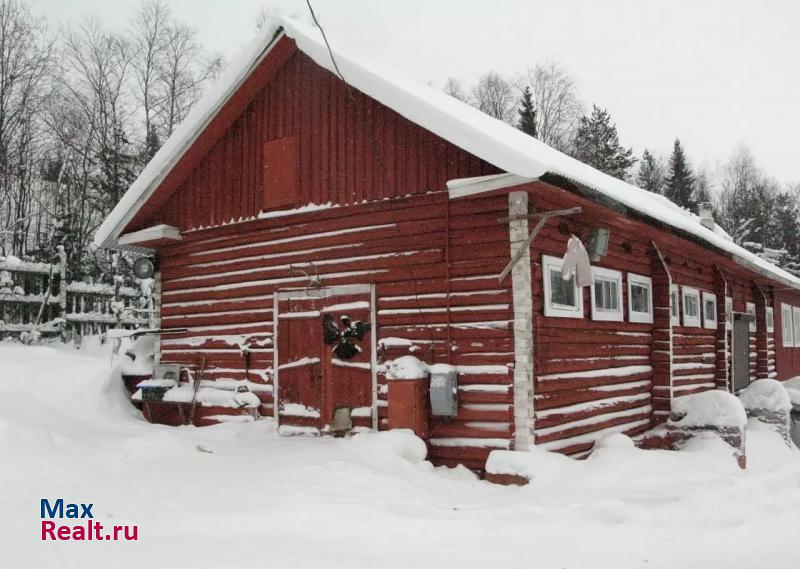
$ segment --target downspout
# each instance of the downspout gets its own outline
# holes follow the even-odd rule
[[[450,250],[450,199],[447,193],[445,195],[445,246],[444,250],[446,270],[446,363],[452,364],[452,340],[451,317],[451,273]]]

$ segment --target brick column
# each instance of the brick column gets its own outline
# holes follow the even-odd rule
[[[671,411],[672,387],[672,372],[673,338],[671,318],[670,300],[672,280],[668,267],[656,244],[652,241],[651,252],[651,269],[653,284],[653,300],[654,314],[653,337],[651,360],[653,369],[652,391],[653,413],[653,424],[657,425],[666,421]]]
[[[513,380],[514,420],[514,450],[527,451],[533,444],[534,422],[534,343],[533,310],[530,251],[528,249],[513,267],[511,273],[514,320],[514,344],[515,360]],[[510,259],[514,256],[527,240],[529,234],[527,218],[523,217],[529,214],[527,191],[509,193],[509,225]]]

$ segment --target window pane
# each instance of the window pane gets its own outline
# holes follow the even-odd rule
[[[693,295],[688,295],[684,297],[685,312],[687,316],[692,317],[696,317],[699,315],[699,311],[698,298]]]
[[[705,319],[709,321],[716,321],[716,309],[714,301],[710,300],[705,300]]]
[[[595,308],[599,310],[615,312],[619,310],[619,283],[615,280],[608,280],[601,277],[596,277],[594,283],[594,296]]]
[[[551,298],[551,304],[558,305],[576,307],[574,274],[566,282],[562,277],[560,271],[556,269],[550,269]]]
[[[633,312],[649,313],[649,287],[636,284],[631,284],[631,308]]]
[[[671,306],[671,314],[674,318],[678,316],[678,295],[677,291],[672,291],[670,296]]]

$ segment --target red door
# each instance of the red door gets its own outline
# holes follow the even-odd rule
[[[300,434],[341,433],[353,427],[373,427],[372,333],[370,319],[370,292],[343,293],[325,289],[307,293],[282,293],[290,298],[279,296],[277,322],[278,420],[281,434]],[[329,330],[327,335],[322,332],[325,327]]]
[[[322,331],[319,325],[320,313],[316,306],[317,300],[306,298],[290,298],[278,300],[278,359],[277,363],[278,379],[278,421],[282,434],[318,434],[320,427],[321,387],[321,363],[319,355],[319,347],[322,342]]]
[[[368,294],[334,296],[327,298],[321,306],[322,318],[328,317],[337,325],[341,338],[336,342],[325,345],[321,356],[323,381],[322,414],[324,426],[329,430],[336,431],[349,421],[352,427],[372,427],[372,334],[370,318],[371,312]]]

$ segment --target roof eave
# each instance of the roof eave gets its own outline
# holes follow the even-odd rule
[[[199,138],[219,112],[223,108],[256,68],[285,34],[283,27],[278,27],[269,42],[259,54],[237,78],[226,91],[225,96],[221,98],[213,105],[208,108],[202,120],[179,148],[177,152],[172,152],[168,159],[158,173],[136,197],[132,204],[126,204],[124,196],[106,219],[113,219],[115,212],[119,210],[123,213],[107,231],[107,235],[99,242],[94,242],[98,247],[112,249],[132,249],[128,246],[120,246],[117,240],[126,227],[163,182],[167,176]],[[102,224],[97,233],[105,229]],[[131,187],[135,186],[136,180]],[[141,177],[146,173],[142,172]]]

